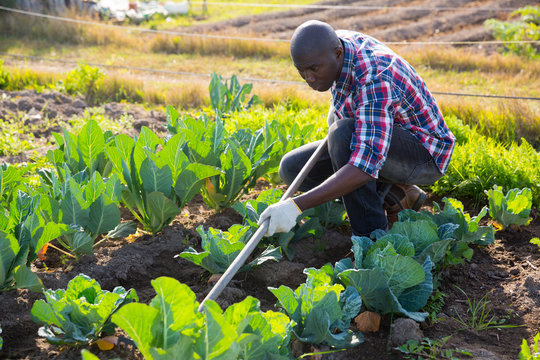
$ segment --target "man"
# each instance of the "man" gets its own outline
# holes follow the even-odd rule
[[[397,220],[397,213],[404,208],[420,209],[426,194],[415,185],[430,185],[441,177],[447,169],[456,139],[446,125],[436,103],[424,82],[410,64],[377,40],[364,34],[350,31],[336,31],[328,24],[318,21],[308,21],[297,28],[292,36],[290,48],[292,61],[300,74],[310,87],[317,91],[331,90],[332,104],[328,117],[328,148],[318,161],[301,186],[302,195],[271,205],[261,214],[260,225],[266,218],[270,218],[267,234],[290,231],[302,211],[340,197],[346,208],[354,235],[368,235],[376,229],[387,229],[389,224]],[[314,142],[294,150],[283,156],[279,171],[281,177],[289,186],[320,142]]]

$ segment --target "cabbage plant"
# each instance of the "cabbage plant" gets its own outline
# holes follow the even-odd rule
[[[261,313],[259,301],[251,296],[229,307],[224,311],[213,301],[207,301],[202,312],[198,311],[199,304],[195,295],[188,286],[168,277],[161,277],[151,281],[156,293],[149,305],[135,303],[126,305],[112,316],[112,320],[131,337],[146,360],[161,359],[227,359],[262,360],[266,359],[285,360],[290,358],[288,346],[290,338],[290,319],[283,314],[270,311]]]
[[[532,192],[530,188],[516,189],[512,189],[508,191],[506,195],[502,192],[502,187],[495,185],[492,190],[486,191],[489,203],[489,215],[493,218],[505,229],[509,226],[512,225],[520,226],[529,224],[532,219],[530,216],[532,205]]]
[[[85,275],[81,274],[71,280],[65,289],[59,289],[55,290],[49,289],[44,292],[46,300],[37,300],[31,308],[31,315],[34,322],[44,325],[37,331],[40,336],[45,337],[47,341],[53,344],[78,345],[84,345],[96,340],[100,337],[102,333],[109,335],[113,334],[116,326],[111,321],[111,315],[125,304],[138,301],[135,290],[131,289],[127,291],[119,285],[110,292],[102,289],[97,281]]]
[[[351,321],[360,311],[362,300],[357,290],[353,287],[344,288],[341,284],[334,284],[331,277],[323,271],[309,268],[304,271],[308,276],[306,282],[293,291],[288,287],[283,285],[278,288],[268,288],[278,300],[278,304],[294,322],[292,332],[296,338],[303,342],[314,344],[324,344],[339,348],[348,348],[356,346],[363,342],[363,335],[359,332],[355,333],[349,330]]]

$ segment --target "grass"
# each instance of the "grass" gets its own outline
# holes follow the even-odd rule
[[[490,302],[487,297],[491,293],[488,292],[479,300],[473,297],[472,299],[460,288],[456,286],[456,288],[462,292],[466,296],[468,318],[466,318],[456,311],[456,317],[451,318],[463,326],[462,330],[468,329],[477,332],[489,329],[496,329],[517,327],[520,325],[514,325],[504,324],[505,319],[498,320],[491,312],[491,309],[487,307]]]
[[[251,82],[247,78],[263,78],[296,81],[301,80],[289,59],[275,58],[266,60],[249,58],[236,59],[229,56],[161,55],[150,53],[132,55],[120,49],[115,51],[113,46],[100,47],[73,47],[73,56],[111,65],[125,65],[206,74],[211,70],[228,77],[237,73],[243,83]],[[444,114],[457,116],[466,123],[475,125],[479,133],[493,137],[505,142],[518,141],[523,137],[535,147],[540,146],[540,111],[538,102],[521,100],[502,100],[483,98],[467,98],[435,95]],[[208,76],[178,76],[165,74],[106,69],[106,76],[98,97],[103,101],[125,101],[163,106],[170,105],[184,109],[196,108],[208,105]],[[486,73],[475,71],[445,71],[422,66],[416,66],[432,91],[441,91],[504,94],[511,88],[514,95],[534,95],[540,88],[540,77],[534,77],[535,67],[534,62],[530,67],[526,67],[517,75],[510,72]],[[330,94],[311,91],[304,85],[279,85],[255,82],[253,92],[261,97],[268,107],[286,101],[302,103],[307,107],[316,106],[328,106]],[[62,73],[67,67],[54,65],[50,67],[34,63],[27,63],[33,70],[20,66],[20,62],[11,62],[15,65],[4,66],[14,79],[8,89],[14,90],[36,86],[44,88],[50,87],[63,77]],[[26,45],[13,41],[12,53],[20,53]],[[513,63],[513,57],[496,55],[501,58]],[[39,66],[50,71],[39,70]],[[453,79],[460,79],[458,84]],[[111,55],[103,57],[103,53]]]

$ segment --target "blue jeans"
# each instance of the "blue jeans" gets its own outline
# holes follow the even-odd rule
[[[392,131],[392,137],[386,161],[379,173],[379,178],[371,181],[348,194],[344,195],[342,199],[349,218],[354,235],[365,236],[377,229],[387,229],[387,220],[383,206],[384,198],[390,189],[391,184],[405,184],[428,185],[438,180],[442,175],[432,156],[416,138],[408,131],[394,125]],[[354,119],[343,119],[332,122],[328,131],[328,147],[326,152],[321,156],[298,190],[305,192],[319,185],[335,172],[348,163],[352,152],[350,146],[355,124]],[[317,141],[302,146],[289,152],[282,158],[279,169],[279,175],[284,182],[290,185],[321,141]]]

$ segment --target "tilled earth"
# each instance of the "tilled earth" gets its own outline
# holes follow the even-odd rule
[[[496,233],[496,243],[484,248],[476,247],[471,261],[443,271],[439,289],[448,296],[435,324],[428,322],[421,324],[423,335],[435,339],[451,335],[449,346],[471,351],[476,359],[516,359],[523,338],[530,342],[540,328],[540,247],[529,243],[531,238],[540,236],[540,217],[536,217],[531,224],[516,231],[508,230]],[[104,241],[96,250],[94,255],[81,258],[78,263],[62,257],[53,249],[49,249],[46,260],[34,262],[33,267],[47,288],[65,288],[69,280],[81,273],[94,277],[104,289],[111,290],[116,286],[136,289],[141,302],[148,303],[155,294],[149,281],[160,276],[169,276],[189,285],[200,302],[212,287],[207,272],[187,261],[173,257],[191,245],[200,250],[200,238],[196,231],[197,226],[213,227],[225,230],[243,219],[231,208],[216,214],[197,196],[183,210],[173,223],[156,236],[143,235],[132,241],[125,239]],[[260,299],[263,310],[276,309],[274,296],[267,290],[268,286],[286,285],[294,289],[304,281],[303,268],[318,267],[351,255],[350,228],[345,226],[339,229],[328,230],[320,239],[305,239],[294,245],[296,257],[290,261],[284,260],[278,263],[267,263],[247,273],[239,273],[219,298],[217,303],[225,307],[250,295]],[[24,290],[16,290],[0,294],[1,324],[4,347],[0,357],[8,359],[78,359],[80,349],[63,348],[49,344],[37,335],[39,326],[31,321],[30,310],[34,302],[44,296]],[[0,115],[7,109],[6,100],[22,119],[34,108],[34,118],[38,119],[36,112],[45,117],[40,99],[49,99],[47,109],[57,112],[56,124],[61,124],[86,107],[74,105],[82,99],[68,97],[58,93],[15,92],[7,94],[0,103]],[[391,318],[386,316],[378,333],[365,333],[365,342],[356,348],[323,356],[323,359],[402,359],[401,355],[388,346]],[[471,299],[479,300],[487,294],[488,308],[496,319],[519,327],[477,331],[465,329],[453,319],[458,313],[466,319],[471,318],[467,311],[467,299],[461,290]],[[164,114],[121,104],[108,104],[103,107],[112,118],[119,118],[125,110],[133,115],[133,126],[125,132],[135,134],[143,123],[159,131],[164,131]],[[89,349],[101,358],[141,359],[140,353],[128,343],[105,353],[92,345]],[[39,120],[35,128],[44,139],[50,140],[50,133],[59,129],[49,127],[50,121]],[[261,180],[247,198],[252,198],[269,185]],[[123,209],[123,219],[131,219],[129,212]],[[430,208],[433,198],[428,198],[426,209]],[[314,350],[306,347],[305,352]]]
[[[401,0],[331,0],[315,3],[320,5],[339,6],[354,6],[358,9],[330,9],[304,8],[285,11],[279,11],[252,16],[245,16],[219,22],[194,26],[193,30],[201,32],[213,32],[250,34],[280,39],[289,39],[297,26],[308,20],[314,19],[327,22],[337,29],[360,31],[386,42],[393,41],[466,41],[493,40],[491,32],[485,29],[483,22],[490,18],[507,19],[511,12],[504,9],[511,8],[515,9],[534,3],[526,0],[419,0],[415,1]],[[385,6],[392,9],[379,9]]]

